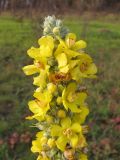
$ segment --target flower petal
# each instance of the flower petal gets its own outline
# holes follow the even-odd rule
[[[38,133],[37,131],[36,137],[40,139],[43,137],[44,133],[44,131],[39,131]]]
[[[40,52],[43,57],[48,57],[52,56],[53,49],[54,47],[54,40],[52,36],[45,36],[41,37],[38,41],[38,42],[40,46]]]
[[[65,49],[65,53],[66,53],[68,58],[71,59],[74,57],[81,55],[80,54],[80,53],[69,49]]]
[[[70,73],[71,73],[72,79],[77,81],[81,80],[79,79],[82,78],[80,70],[78,66],[74,68],[73,68]]]
[[[41,106],[47,105],[50,101],[51,101],[52,97],[51,93],[47,90],[43,91],[45,92],[36,92],[38,91],[34,92],[33,96],[39,100],[40,101],[39,105],[41,102]]]
[[[52,50],[54,47],[54,40],[52,36],[45,36],[41,37],[38,41],[39,45],[43,46],[41,45],[45,46],[49,46]]]
[[[35,65],[28,65],[26,66],[25,66],[22,68],[25,74],[27,75],[31,75],[36,73],[40,71]]]
[[[32,58],[37,59],[35,60],[40,60],[41,56],[40,55],[40,48],[31,47],[27,52],[28,55]]]
[[[58,67],[60,67],[58,68],[63,67],[67,65],[67,57],[65,53],[61,53],[57,55],[56,58],[58,62]]]
[[[72,136],[70,140],[71,141],[71,145],[73,148],[76,147],[76,146],[78,142],[78,138],[77,134],[76,134],[72,135]]]
[[[78,147],[81,148],[88,146],[87,145],[86,139],[85,139],[84,135],[80,134],[79,134]]]
[[[76,104],[72,103],[70,104],[69,104],[68,108],[73,112],[78,113],[82,112],[81,111],[80,107],[79,109],[78,106]]]
[[[84,106],[85,107],[79,107],[81,108],[81,112],[79,114],[75,114],[73,118],[74,122],[79,122],[79,124],[83,124],[86,118],[86,117],[89,113],[89,111],[88,107]]]
[[[35,114],[32,116],[27,116],[26,119],[29,120],[35,119],[39,121],[43,121],[44,119],[44,112],[42,115],[38,113],[39,114]]]
[[[32,140],[32,144],[31,151],[34,153],[39,152],[43,149],[42,148],[41,144],[39,140],[34,140],[33,142]]]
[[[93,63],[92,62],[89,66],[88,71],[87,69],[86,74],[91,74],[89,75],[93,74],[96,74],[97,72],[97,68],[95,64]]]
[[[84,105],[85,101],[85,100],[87,97],[87,93],[83,92],[80,92],[78,95],[78,97],[76,101],[76,103],[80,106]]]
[[[57,139],[56,144],[59,150],[60,149],[62,151],[64,151],[67,143],[68,141],[68,140],[65,136],[61,136]]]
[[[34,76],[34,80],[33,84],[37,86],[41,86],[39,87],[44,88],[46,85],[46,79],[47,75],[46,71],[42,70],[41,71],[41,72],[39,76],[35,77]]]
[[[69,128],[71,124],[71,119],[68,117],[67,117],[61,120],[61,126],[64,128]]]
[[[77,41],[74,45],[73,47],[72,45],[72,49],[77,51],[81,49],[86,48],[87,45],[85,41],[81,40]]]
[[[39,106],[35,100],[31,100],[33,101],[29,101],[28,104],[30,111],[34,113],[35,114],[41,113],[42,111],[42,110]]]
[[[77,40],[76,39],[76,34],[72,33],[68,33],[65,38],[65,42],[66,41],[69,39]]]
[[[64,73],[68,73],[69,69],[69,65],[64,66],[66,67],[62,67],[58,70],[60,70],[60,72]]]
[[[62,128],[60,126],[56,125],[52,125],[51,130],[51,136],[59,136],[62,132]]]
[[[78,132],[78,133],[82,131],[82,128],[79,123],[75,123],[73,124],[72,124],[71,128],[74,132]]]

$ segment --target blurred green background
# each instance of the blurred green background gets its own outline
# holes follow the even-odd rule
[[[115,9],[111,8],[112,4],[112,0],[108,3],[111,4],[106,9],[106,3],[101,3],[97,7],[95,1],[92,5],[92,9],[84,4],[84,8],[78,7],[74,11],[76,3],[64,0],[65,7],[61,11],[57,7],[53,9],[48,7],[49,3],[53,3],[54,5],[62,7],[62,5],[59,1],[57,2],[50,0],[44,5],[43,12],[35,9],[35,5],[29,6],[28,10],[23,6],[24,2],[22,1],[17,1],[14,5],[9,3],[6,7],[1,6],[1,0],[0,3],[1,10],[0,21],[0,160],[33,160],[37,157],[30,152],[31,140],[34,139],[37,129],[32,127],[35,122],[30,122],[24,119],[29,113],[27,106],[27,101],[31,99],[34,88],[32,85],[32,77],[26,77],[22,71],[23,66],[31,63],[31,59],[27,56],[26,51],[32,46],[37,46],[37,40],[42,34],[42,24],[45,15],[50,15],[54,14],[63,20],[64,24],[70,28],[70,30],[76,33],[79,39],[83,39],[87,41],[88,45],[86,51],[88,53],[92,56],[98,68],[98,80],[86,80],[89,93],[88,103],[90,107],[90,114],[88,117],[87,122],[91,129],[88,135],[89,151],[89,160],[120,160],[120,63],[120,16],[119,12],[115,13],[119,5],[118,1],[114,1],[114,5]],[[42,0],[39,5],[42,7]],[[81,3],[77,0],[77,5]]]

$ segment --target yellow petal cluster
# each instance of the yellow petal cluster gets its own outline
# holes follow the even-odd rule
[[[87,156],[82,152],[85,147],[87,147],[87,143],[84,135],[86,132],[87,128],[84,124],[86,118],[89,113],[88,105],[87,104],[86,99],[88,95],[86,91],[79,88],[83,85],[82,83],[85,78],[96,78],[97,68],[92,59],[91,56],[84,52],[85,47],[87,46],[85,41],[81,40],[77,40],[77,36],[73,33],[68,33],[64,39],[57,35],[53,37],[49,35],[43,36],[38,41],[39,48],[32,47],[28,50],[27,54],[33,59],[33,63],[23,67],[23,70],[26,75],[31,75],[35,74],[35,77],[33,77],[33,85],[36,85],[38,88],[34,92],[33,96],[33,100],[28,102],[29,110],[31,111],[32,115],[27,116],[26,119],[32,120],[33,119],[37,120],[36,126],[41,130],[36,134],[36,139],[32,141],[31,151],[38,154],[37,160],[47,160],[60,159],[59,155],[65,159],[64,154],[67,155],[69,148],[73,150],[72,155],[73,159],[87,160]]]

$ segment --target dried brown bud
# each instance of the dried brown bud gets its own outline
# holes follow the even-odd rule
[[[64,151],[64,155],[67,160],[74,160],[75,150],[73,149],[67,149]]]
[[[56,84],[57,83],[63,81],[67,81],[71,79],[71,78],[70,74],[60,73],[53,73],[55,74],[51,74],[49,77],[50,81],[51,81]]]

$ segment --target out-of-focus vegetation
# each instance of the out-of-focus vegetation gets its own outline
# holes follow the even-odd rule
[[[41,13],[42,11],[42,13],[47,11],[47,13],[53,12],[58,13],[65,12],[65,13],[69,11],[72,12],[80,12],[88,10],[94,11],[93,10],[99,11],[97,10],[103,10],[101,11],[108,9],[106,10],[111,10],[111,8],[115,12],[119,11],[120,7],[120,1],[118,0],[0,0],[0,11],[12,11],[15,15],[15,11],[16,12],[20,10],[24,11],[24,13],[31,15],[33,11]]]
[[[64,22],[69,28],[77,34],[79,38],[86,40],[88,44],[87,51],[94,58],[99,70],[98,75],[98,79],[94,80],[89,80],[88,91],[92,98],[87,101],[90,107],[91,113],[88,118],[88,122],[91,129],[88,135],[89,148],[89,152],[90,160],[116,160],[120,159],[120,140],[119,142],[120,136],[120,83],[119,79],[120,75],[120,64],[119,66],[120,58],[120,22],[117,17],[112,16],[111,23],[107,19],[111,18],[111,17],[105,17],[101,22],[101,19],[84,21],[84,18],[65,18]],[[32,160],[36,158],[30,153],[31,138],[32,140],[33,138],[35,128],[29,127],[32,123],[24,119],[29,113],[27,106],[27,101],[31,99],[31,96],[34,89],[31,84],[32,80],[24,75],[21,69],[23,66],[31,63],[31,60],[27,57],[26,50],[32,46],[32,45],[37,46],[37,40],[41,34],[40,26],[41,20],[33,21],[25,19],[20,20],[12,17],[0,17],[0,92],[0,160]]]

